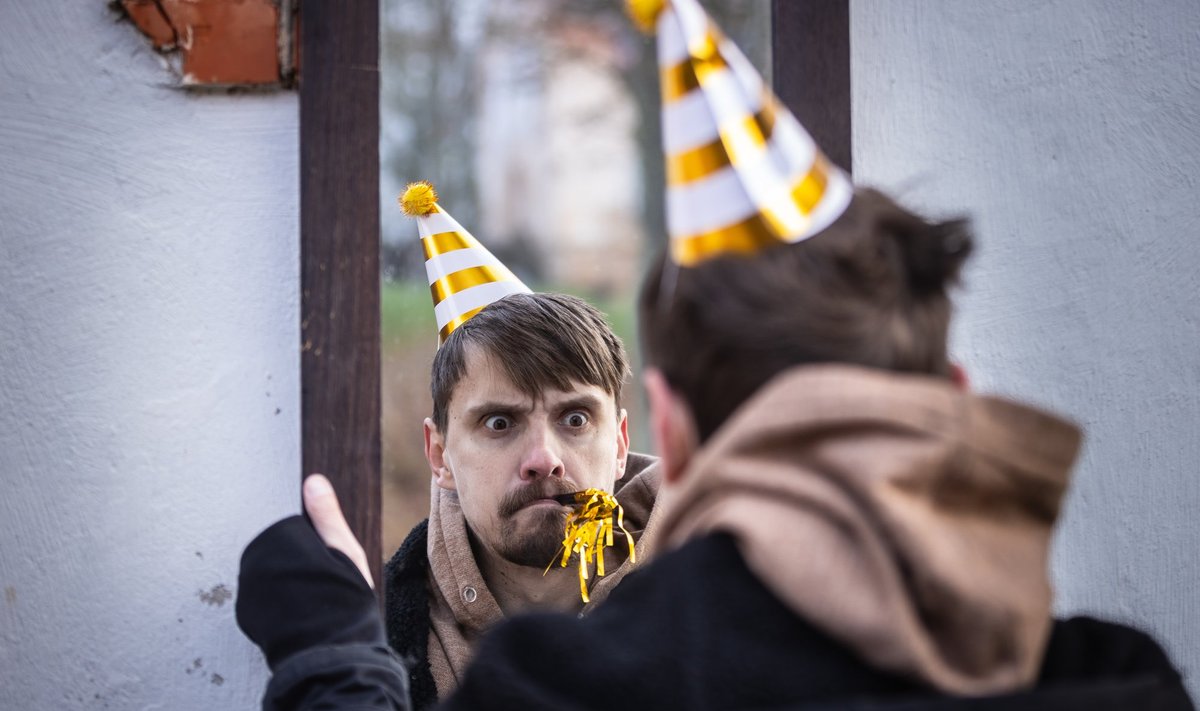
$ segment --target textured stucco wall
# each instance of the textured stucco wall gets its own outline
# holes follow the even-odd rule
[[[174,81],[136,30],[117,20],[101,0],[0,3],[0,709],[255,709],[267,676],[260,656],[234,625],[232,599],[240,550],[256,531],[297,507],[299,450],[297,98],[294,94],[189,95],[166,86]]]
[[[1087,428],[1085,448],[1056,542],[1053,565],[1060,612],[1090,611],[1153,629],[1183,668],[1193,694],[1200,696],[1200,412],[1200,22],[1200,3],[1188,0],[1131,3],[1123,0],[1006,0],[997,2],[856,0],[851,4],[855,161],[857,179],[896,190],[916,205],[940,213],[969,210],[977,220],[980,250],[967,279],[954,348],[971,370],[978,387],[1038,402],[1073,418]]]

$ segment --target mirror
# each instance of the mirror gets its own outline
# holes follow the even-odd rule
[[[633,304],[644,263],[664,241],[658,74],[653,42],[630,23],[619,0],[381,0],[381,125],[380,138],[382,238],[382,348],[383,554],[389,558],[413,526],[428,515],[430,471],[422,453],[421,421],[430,414],[429,368],[438,340],[416,224],[400,212],[395,200],[409,181],[425,179],[437,186],[442,206],[535,291],[565,291],[586,299],[606,314],[629,351],[636,371],[638,361]],[[761,0],[724,0],[705,7],[770,80],[770,4]],[[649,447],[640,384],[634,381],[625,391],[633,449],[644,452]]]

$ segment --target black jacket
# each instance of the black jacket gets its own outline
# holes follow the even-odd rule
[[[1155,641],[1137,630],[1081,617],[1055,624],[1036,688],[1011,695],[971,699],[943,697],[912,681],[875,670],[791,612],[750,573],[730,536],[713,534],[692,541],[641,572],[631,573],[606,602],[587,618],[543,614],[515,618],[498,626],[485,640],[460,689],[440,708],[453,709],[808,709],[851,709],[881,711],[981,709],[1186,711],[1194,709],[1177,673]],[[348,558],[325,548],[305,521],[295,516],[265,531],[245,552],[239,584],[237,618],[247,635],[262,647],[274,674],[263,701],[264,709],[405,710],[406,672],[383,643],[383,630],[373,596]]]
[[[1183,711],[1193,709],[1179,676],[1157,644],[1145,634],[1129,628],[1085,618],[1056,622],[1036,688],[1005,696],[970,699],[944,697],[915,682],[875,670],[790,611],[748,571],[731,537],[714,533],[692,541],[628,578],[594,614],[582,620],[560,615],[534,615],[503,622],[484,642],[459,691],[444,704],[445,709],[641,709],[702,711],[708,709],[971,709]]]
[[[437,691],[428,660],[428,641],[430,630],[429,604],[428,518],[414,528],[397,551],[384,567],[385,608],[384,613],[389,645],[402,660],[409,673],[409,685],[413,710],[425,709],[437,703]]]

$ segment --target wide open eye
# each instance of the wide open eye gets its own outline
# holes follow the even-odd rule
[[[564,425],[571,428],[581,428],[587,425],[590,421],[586,412],[575,410],[567,413],[560,421]]]
[[[512,425],[512,421],[508,416],[502,415],[490,415],[484,421],[484,426],[489,430],[495,432],[500,432],[508,430]]]

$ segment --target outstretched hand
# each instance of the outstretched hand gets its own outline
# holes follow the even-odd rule
[[[386,632],[363,549],[348,526],[330,483],[323,475],[311,475],[303,483],[303,503],[309,518],[295,514],[270,525],[248,544],[241,557],[235,615],[238,626],[262,651],[273,676],[263,699],[263,709],[409,709],[407,685],[408,675],[403,665],[388,646]]]
[[[304,507],[316,531],[325,545],[342,553],[352,561],[373,590],[374,586],[364,549],[354,535],[345,519],[330,481],[323,474],[312,474],[305,479],[302,492]]]

